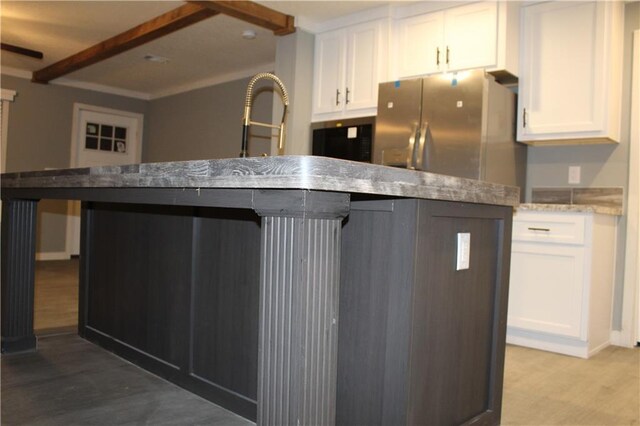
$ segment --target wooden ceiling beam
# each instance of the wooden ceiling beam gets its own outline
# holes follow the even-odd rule
[[[0,43],[0,49],[37,59],[43,59],[43,53],[41,52],[26,48],[5,43]]]
[[[104,41],[33,73],[32,81],[45,84],[54,79],[101,61],[191,25],[218,14],[216,10],[196,4],[188,3],[139,25]]]
[[[285,35],[295,32],[294,17],[277,11],[251,1],[218,1],[213,0],[209,1],[189,1],[189,3],[194,3],[209,8],[218,12],[273,31],[274,35]]]

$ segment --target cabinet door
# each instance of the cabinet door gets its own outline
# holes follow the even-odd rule
[[[605,82],[604,40],[605,36],[604,15],[605,2],[549,2],[523,8],[523,36],[521,50],[520,100],[518,134],[518,140],[544,139],[544,135],[562,135],[573,134],[579,137],[579,132],[591,132],[603,129],[606,109],[604,92]]]
[[[380,42],[381,24],[377,20],[356,26],[348,30],[348,41],[346,71],[347,72],[345,92],[345,109],[351,110],[376,107],[380,68]]]
[[[514,242],[512,248],[508,322],[508,326],[536,332],[542,332],[576,338],[584,338],[581,325],[583,304],[584,250],[583,246]]]
[[[445,36],[444,57],[448,71],[492,66],[496,63],[497,53],[497,2],[483,2],[462,7],[454,8],[446,11],[445,18]]]
[[[395,40],[396,62],[396,77],[401,78],[415,76],[438,72],[444,70],[445,54],[442,50],[444,31],[444,15],[442,11],[403,19],[397,22],[395,32],[397,36]]]
[[[344,74],[346,49],[345,30],[338,30],[317,35],[315,45],[314,85],[313,104],[313,114],[341,111],[344,107],[345,97],[344,89],[345,85]]]

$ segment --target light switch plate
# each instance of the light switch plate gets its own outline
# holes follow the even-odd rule
[[[469,269],[470,249],[470,233],[457,233],[457,253],[456,270],[462,270]]]

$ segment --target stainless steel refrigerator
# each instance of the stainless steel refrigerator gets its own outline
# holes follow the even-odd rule
[[[523,196],[526,176],[526,146],[515,142],[515,119],[516,97],[511,90],[495,82],[494,77],[482,70],[473,70],[454,74],[430,76],[424,78],[383,83],[379,87],[378,110],[373,150],[373,163],[420,170],[511,185],[520,187]]]

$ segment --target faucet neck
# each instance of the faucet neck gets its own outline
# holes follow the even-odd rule
[[[275,75],[271,73],[260,73],[253,76],[247,87],[245,102],[243,121],[242,149],[239,157],[244,157],[248,156],[248,146],[249,128],[252,124],[269,127],[279,128],[279,136],[278,149],[281,153],[284,148],[285,121],[289,100],[288,94],[286,88],[281,80]],[[279,87],[282,94],[282,98],[284,109],[282,119],[279,126],[271,125],[263,123],[255,123],[251,121],[251,114],[253,98],[253,92],[255,84],[259,79],[269,79],[275,82]]]

